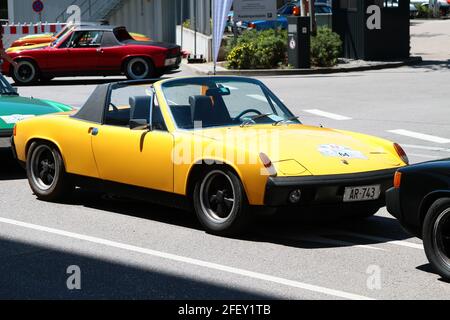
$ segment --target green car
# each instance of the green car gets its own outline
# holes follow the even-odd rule
[[[0,73],[0,148],[10,147],[10,139],[13,134],[13,130],[15,123],[21,120],[32,117],[46,114],[71,111],[73,109],[66,105],[52,101],[30,98],[21,97],[17,92]]]

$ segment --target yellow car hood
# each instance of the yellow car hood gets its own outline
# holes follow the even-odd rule
[[[44,43],[32,45],[25,46],[11,47],[6,50],[7,53],[20,52],[20,51],[36,49],[44,48],[50,45],[52,43],[50,42],[48,43]]]
[[[259,153],[264,152],[273,162],[279,173],[286,176],[305,174],[319,175],[338,174],[373,171],[399,167],[405,165],[396,153],[392,143],[378,138],[354,133],[302,125],[276,126],[265,126],[235,127],[203,130],[196,133],[206,138],[222,141],[226,148],[233,146],[239,149],[244,148]]]

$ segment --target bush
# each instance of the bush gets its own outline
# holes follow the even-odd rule
[[[231,41],[228,55],[227,57],[228,67],[232,69],[257,69],[274,68],[281,64],[286,63],[287,43],[287,31],[265,30],[266,31],[247,30],[235,41]]]
[[[416,7],[418,11],[418,18],[429,18],[433,16],[433,11],[429,6],[418,3],[419,4],[415,4]]]
[[[250,69],[254,65],[254,61],[255,47],[251,44],[241,44],[237,45],[233,48],[231,50],[227,57],[228,64],[228,68],[233,69]]]
[[[318,28],[317,35],[311,39],[311,63],[316,66],[325,67],[330,67],[336,65],[342,49],[342,42],[338,34],[335,33],[329,28],[325,26]]]

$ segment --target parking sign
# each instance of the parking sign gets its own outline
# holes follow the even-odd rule
[[[244,20],[242,21],[265,20],[277,20],[277,0],[235,0],[233,6],[234,4],[234,16],[237,21]]]

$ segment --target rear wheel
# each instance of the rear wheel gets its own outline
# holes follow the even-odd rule
[[[195,210],[198,218],[200,222],[208,232],[219,235],[232,235],[242,232],[249,221],[249,213],[248,206],[243,187],[239,179],[234,172],[226,168],[214,168],[207,171],[196,184],[193,197]]]
[[[428,211],[424,221],[423,230],[423,239],[425,252],[430,262],[437,272],[445,279],[450,280],[450,198],[442,198],[433,203],[433,204]]]
[[[51,144],[44,142],[34,142],[30,147],[27,159],[27,174],[29,183],[32,190],[39,199],[47,201],[56,201],[60,200],[71,191],[73,187],[68,180],[65,170],[63,161],[59,150]]]
[[[35,83],[38,80],[39,76],[39,72],[38,68],[34,62],[29,60],[22,60],[17,62],[17,66],[13,68],[12,77],[14,80],[16,84],[27,85]]]
[[[154,77],[156,73],[152,63],[147,59],[140,57],[130,59],[125,66],[125,74],[129,80],[139,80]]]

